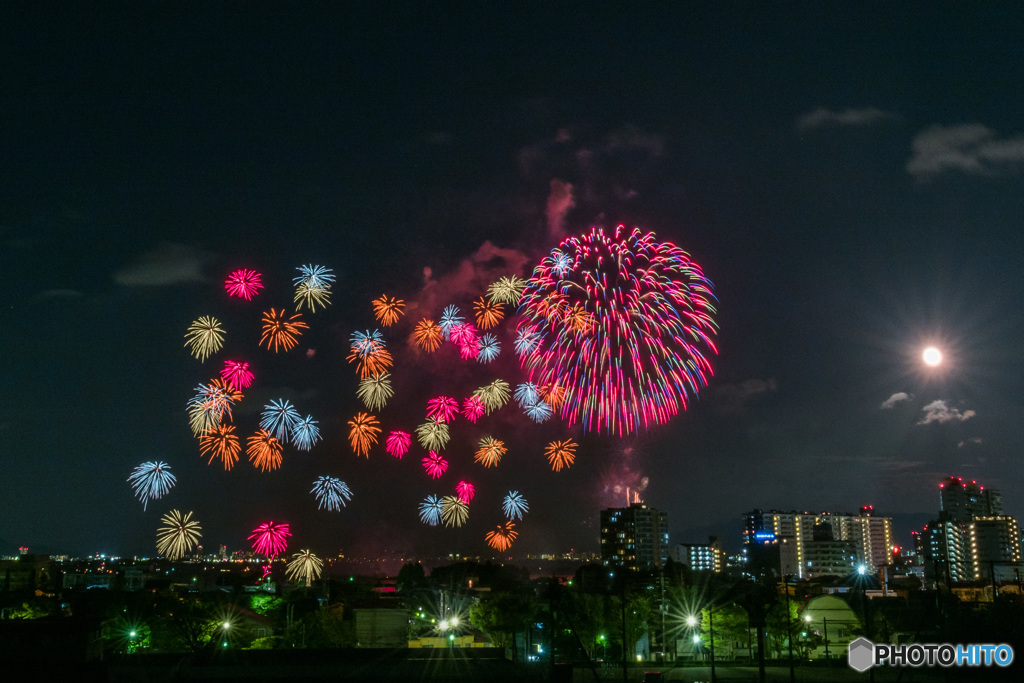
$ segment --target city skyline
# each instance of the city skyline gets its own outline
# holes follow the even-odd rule
[[[886,23],[854,7],[569,7],[559,16],[531,8],[391,11],[370,6],[177,10],[68,9],[58,20],[35,9],[5,10],[0,35],[5,59],[0,216],[6,298],[2,347],[0,542],[74,553],[153,551],[159,519],[173,509],[194,512],[209,542],[243,548],[256,525],[273,520],[291,524],[291,546],[323,553],[484,554],[506,493],[517,490],[530,502],[510,554],[565,551],[598,539],[598,511],[637,496],[664,510],[681,542],[715,528],[724,542],[747,509],[857,510],[862,504],[907,519],[937,513],[936,484],[952,474],[1003,491],[1006,515],[1022,516],[1024,418],[1022,235],[1017,225],[1024,210],[1021,108],[1020,6],[889,11]],[[509,407],[453,431],[448,479],[425,478],[418,451],[399,460],[378,446],[359,458],[348,442],[348,422],[365,409],[348,355],[351,334],[378,328],[370,301],[385,295],[406,301],[407,317],[384,333],[395,356],[395,397],[381,426],[415,433],[430,397],[462,398],[498,376],[514,387],[523,380],[508,328],[494,363],[465,365],[452,345],[427,358],[405,341],[417,319],[457,304],[466,312],[498,277],[525,277],[565,238],[622,224],[685,250],[713,284],[717,324],[708,383],[673,419],[624,437],[589,431],[556,417],[537,425]],[[322,439],[307,452],[289,447],[278,470],[259,473],[244,454],[231,471],[201,455],[186,408],[198,385],[215,377],[225,354],[199,362],[184,345],[186,330],[200,316],[217,316],[227,331],[227,352],[251,363],[257,379],[233,413],[243,445],[268,402],[284,398],[317,421]],[[271,307],[293,311],[292,280],[307,263],[334,270],[332,305],[302,317],[311,326],[287,353],[260,348],[260,317]],[[427,495],[449,494],[462,478],[477,486],[467,524],[458,530],[424,525],[417,508]],[[136,465],[167,461],[178,483],[143,508],[127,480]],[[344,480],[353,496],[340,510],[319,509],[310,489],[320,475]],[[239,267],[261,272],[264,287],[251,302],[225,295],[224,280]],[[473,451],[484,436],[502,440],[508,450],[496,468],[473,464]],[[547,444],[568,438],[578,444],[574,462],[556,473],[544,454]],[[932,345],[944,354],[936,366],[922,355]]]

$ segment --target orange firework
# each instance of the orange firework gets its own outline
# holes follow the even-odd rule
[[[424,318],[416,324],[413,333],[413,337],[414,341],[418,347],[428,352],[433,352],[440,346],[443,340],[443,332],[440,326],[432,320]]]
[[[581,304],[577,303],[570,308],[566,310],[564,320],[566,326],[575,331],[586,334],[590,334],[594,329],[596,322],[594,315],[586,310]]]
[[[551,465],[553,470],[557,472],[563,468],[572,465],[574,461],[577,444],[570,439],[565,441],[555,441],[550,443],[546,449],[546,453],[548,460]]]
[[[404,301],[393,298],[390,298],[386,295],[382,295],[380,298],[372,301],[373,310],[377,319],[383,326],[387,327],[395,323],[403,313],[405,305]]]
[[[377,443],[378,437],[382,430],[379,426],[379,422],[375,416],[360,412],[348,423],[351,428],[349,438],[352,447],[355,453],[368,458],[370,448]]]
[[[563,295],[557,293],[553,293],[536,303],[537,317],[544,317],[550,322],[561,319],[567,307],[567,302]]]
[[[566,389],[556,383],[553,384],[543,385],[538,388],[538,396],[554,410],[558,410],[564,402],[565,399]]]
[[[377,348],[370,351],[358,351],[354,349],[347,357],[348,362],[358,362],[357,371],[360,379],[363,380],[372,375],[380,375],[393,365],[393,358],[388,350],[384,348]]]
[[[302,335],[301,330],[310,328],[307,324],[301,321],[301,314],[297,313],[288,318],[284,309],[278,311],[272,307],[269,312],[263,313],[263,331],[260,343],[261,347],[265,342],[268,349],[272,349],[276,352],[281,348],[287,352],[297,344],[297,337]]]
[[[279,441],[267,430],[261,429],[255,434],[247,439],[247,454],[252,464],[263,472],[279,468],[282,461],[282,447]]]
[[[514,530],[515,525],[512,521],[497,526],[496,530],[487,533],[485,538],[489,546],[501,552],[506,551],[511,545],[518,535],[518,532]]]
[[[488,468],[497,465],[502,457],[507,451],[503,441],[495,439],[491,437],[484,437],[479,443],[479,447],[474,456],[474,461],[483,465]]]
[[[473,303],[476,315],[477,326],[482,330],[487,330],[497,325],[504,318],[504,305],[499,302],[492,302],[482,297]]]
[[[235,429],[234,425],[225,425],[221,424],[206,430],[199,439],[202,455],[210,454],[208,464],[212,464],[214,458],[220,458],[224,465],[225,470],[230,470],[237,461],[240,445],[237,437],[234,433]]]

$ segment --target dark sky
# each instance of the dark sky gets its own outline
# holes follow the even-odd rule
[[[483,534],[501,521],[500,498],[514,488],[531,502],[514,553],[597,550],[598,509],[626,504],[626,485],[669,515],[675,541],[697,542],[716,532],[734,549],[739,515],[753,507],[855,512],[863,503],[901,519],[938,510],[938,482],[951,473],[1002,490],[1008,514],[1023,515],[1022,399],[1024,155],[1024,11],[1008,3],[892,5],[753,4],[532,4],[512,10],[477,4],[472,14],[434,3],[236,3],[87,10],[8,4],[0,20],[0,271],[5,284],[0,355],[0,551],[148,553],[163,513],[191,509],[204,526],[204,546],[246,547],[250,529],[270,519],[292,523],[292,546],[321,554],[488,553]],[[451,302],[465,307],[500,274],[526,276],[563,235],[622,222],[686,249],[716,285],[719,333],[713,380],[686,412],[632,437],[593,435],[558,420],[535,426],[510,407],[474,427],[462,421],[448,450],[453,469],[438,483],[424,477],[416,450],[400,462],[378,449],[358,459],[346,443],[347,422],[359,409],[354,370],[345,360],[350,333],[376,327],[369,301],[387,292],[419,307],[389,337],[398,397],[380,417],[385,427],[413,431],[430,396],[464,394],[494,379],[521,380],[506,336],[504,360],[490,367],[458,364],[453,354],[418,359],[403,341],[415,320]],[[214,376],[229,353],[252,362],[258,379],[234,413],[242,439],[254,431],[262,405],[282,396],[319,421],[325,439],[307,454],[287,449],[282,470],[261,475],[244,459],[229,473],[201,458],[184,409],[196,386]],[[277,356],[257,347],[261,311],[291,304],[291,280],[304,263],[335,269],[334,306],[314,315],[298,349]],[[447,493],[463,475],[479,486],[465,528],[424,527],[415,508],[428,493]],[[125,479],[147,459],[170,462],[178,485],[144,512]],[[226,351],[201,364],[183,346],[186,328],[200,315],[217,315],[228,331]],[[323,473],[346,480],[355,496],[341,513],[318,511],[308,488]],[[259,269],[267,288],[249,304],[223,295],[222,279],[238,266]],[[495,471],[471,465],[471,452],[484,434],[507,440],[510,452]],[[542,454],[548,441],[565,437],[581,443],[574,467],[554,474]],[[919,360],[927,343],[945,351],[945,364],[930,371]],[[897,541],[908,541],[910,527],[897,525]]]

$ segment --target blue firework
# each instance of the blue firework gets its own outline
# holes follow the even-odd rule
[[[165,495],[176,482],[176,478],[170,471],[170,467],[167,463],[160,461],[147,461],[134,468],[127,481],[131,483],[134,492],[143,504],[145,510],[150,499],[158,499]]]
[[[295,426],[301,419],[299,414],[291,403],[285,399],[272,400],[270,404],[266,405],[260,419],[260,427],[268,431],[281,443],[288,443],[288,439]]]
[[[290,435],[292,443],[300,450],[310,450],[315,443],[321,439],[318,424],[311,415],[301,419],[297,420],[290,430]]]
[[[433,526],[437,526],[441,521],[442,517],[443,503],[442,499],[434,495],[430,495],[419,505],[419,512],[421,521],[426,524]]]
[[[495,359],[500,353],[500,343],[494,335],[490,334],[484,334],[478,341],[478,347],[477,360],[483,363],[488,363]]]
[[[504,513],[509,520],[516,519],[522,519],[523,515],[530,509],[524,496],[517,491],[510,491],[503,500],[503,509]]]
[[[456,306],[450,305],[443,309],[442,315],[438,324],[442,331],[445,340],[449,340],[451,328],[464,322],[464,318],[460,313],[460,309]]]
[[[310,492],[315,495],[319,504],[317,509],[326,509],[330,511],[340,511],[352,497],[352,493],[346,483],[336,478],[327,476],[319,476]]]

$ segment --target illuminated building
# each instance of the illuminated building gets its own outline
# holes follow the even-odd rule
[[[779,569],[784,576],[807,577],[808,558],[808,545],[814,542],[815,527],[823,524],[830,526],[833,542],[851,543],[855,566],[864,565],[871,574],[878,568],[889,564],[893,546],[891,518],[875,516],[873,506],[861,507],[859,515],[844,513],[793,511],[788,512],[755,510],[744,514],[743,540],[746,547],[776,546],[779,554]],[[817,552],[823,552],[823,545]]]
[[[1016,519],[1003,514],[1002,498],[999,492],[979,485],[975,480],[966,481],[961,477],[951,476],[940,482],[940,511],[938,519],[930,522],[915,537],[915,545],[924,561],[925,582],[927,586],[945,585],[993,578],[993,572],[998,578],[999,566],[1020,562],[1020,536]]]
[[[999,576],[999,565],[1019,563],[1021,559],[1020,546],[1020,535],[1016,519],[1010,516],[998,515],[996,516],[977,516],[967,525],[967,533],[969,540],[974,580],[991,579]]]
[[[667,512],[657,510],[641,503],[635,503],[626,508],[612,508],[601,511],[601,557],[604,565],[628,568],[635,570],[663,566],[667,560],[669,552]]]
[[[675,546],[672,559],[688,566],[691,570],[700,571],[722,572],[725,566],[725,554],[717,537],[711,536],[708,544],[679,544]]]

